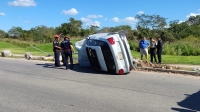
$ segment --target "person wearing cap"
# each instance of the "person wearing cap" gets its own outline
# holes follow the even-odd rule
[[[55,65],[56,67],[60,67],[60,59],[59,61],[60,56],[60,52],[61,48],[59,42],[60,36],[56,34],[55,36],[54,34],[53,48],[54,53]]]
[[[161,64],[162,60],[162,55],[161,57],[162,53],[162,49],[163,43],[161,39],[161,37],[156,38],[158,39],[157,46],[157,52],[158,64]]]
[[[72,52],[74,52],[74,49],[71,42],[70,41],[70,37],[68,36],[66,36],[64,41],[62,45],[61,43],[61,47],[64,52],[65,58],[65,65],[67,70],[68,68],[68,56],[70,59],[70,69],[73,69],[73,63]]]

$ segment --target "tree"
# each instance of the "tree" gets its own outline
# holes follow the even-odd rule
[[[172,33],[175,39],[181,39],[186,37],[189,36],[190,32],[190,30],[189,25],[185,22],[180,23],[179,20],[176,20],[168,22],[170,23],[169,26],[168,31]]]
[[[61,26],[57,27],[56,28],[56,32],[60,34],[61,33],[64,35],[75,36],[75,37],[79,36],[82,29],[82,22],[79,20],[75,20],[74,18],[70,18],[69,21],[69,23],[62,23]]]
[[[200,15],[196,15],[198,16],[190,16],[188,20],[186,22],[190,25],[199,25],[200,23]]]
[[[136,27],[139,32],[138,37],[138,38],[142,38],[143,36],[150,37],[154,37],[159,36],[163,33],[162,32],[166,30],[167,23],[166,22],[166,18],[162,17],[159,15],[149,15],[143,14],[141,15],[136,15],[135,18],[139,21],[136,23]]]
[[[81,29],[80,36],[83,37],[84,37],[90,34],[90,30],[88,29]]]
[[[79,32],[81,31],[82,27],[82,21],[78,20],[73,19],[75,18],[70,18],[69,21],[70,21],[69,26],[70,24],[70,35],[73,36],[79,36],[80,33]]]
[[[23,29],[20,27],[12,27],[8,32],[9,37],[15,38],[19,38],[22,37],[23,33]]]
[[[69,35],[70,33],[70,27],[69,23],[62,23],[61,26],[57,27],[56,28],[56,33],[58,34]]]
[[[164,29],[167,24],[166,22],[166,18],[162,17],[159,15],[149,15],[143,14],[141,15],[136,15],[135,18],[138,19],[137,26],[139,26],[143,28],[155,29],[159,29],[160,30]]]
[[[94,25],[91,25],[90,28],[90,34],[96,33],[98,31],[99,27]]]
[[[7,34],[5,31],[1,30],[0,31],[0,38],[6,38]]]
[[[51,27],[49,28],[43,25],[39,26],[34,27],[36,28],[31,28],[30,33],[29,31],[29,35],[33,38],[33,41],[36,41],[42,43],[51,42],[54,34],[55,34],[55,29]]]
[[[127,25],[119,25],[121,26],[117,26],[113,29],[116,31],[124,30],[129,31],[131,31],[131,26]]]

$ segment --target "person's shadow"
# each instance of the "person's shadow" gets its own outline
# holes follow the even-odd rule
[[[112,75],[114,74],[110,74],[110,73],[95,69],[91,67],[87,67],[81,66],[78,64],[74,64],[73,67],[73,71],[79,72],[82,73],[88,73],[95,74],[108,75]],[[45,68],[57,69],[61,69],[66,70],[65,67],[66,66],[56,67],[55,67],[53,63],[45,63],[43,64],[37,64],[35,65],[41,66]]]
[[[185,98],[183,101],[176,103],[180,106],[184,108],[170,108],[173,110],[180,112],[196,112],[200,111],[200,89],[199,91],[191,95],[188,95],[186,93],[186,97],[187,95],[186,100]]]

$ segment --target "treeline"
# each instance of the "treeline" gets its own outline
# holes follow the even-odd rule
[[[171,21],[168,23],[166,22],[167,18],[162,17],[159,15],[151,15],[141,14],[143,15],[138,15],[134,16],[139,20],[136,24],[136,28],[132,30],[131,26],[127,25],[123,25],[112,27],[104,27],[100,29],[99,27],[95,26],[90,26],[89,25],[87,29],[82,28],[83,23],[79,20],[75,20],[74,18],[70,18],[68,23],[63,23],[59,26],[54,28],[55,27],[49,27],[41,25],[42,26],[37,26],[34,28],[29,29],[31,30],[24,30],[20,27],[15,26],[11,28],[8,32],[4,32],[3,30],[0,30],[0,38],[9,38],[26,41],[30,42],[41,43],[47,43],[52,42],[53,36],[55,34],[68,35],[72,37],[73,38],[84,37],[90,34],[92,34],[98,32],[113,32],[121,30],[125,30],[128,31],[127,37],[131,45],[131,49],[134,50],[138,50],[138,42],[144,35],[148,39],[151,37],[158,38],[156,37],[160,36],[164,42],[167,49],[163,49],[165,54],[178,55],[200,55],[200,45],[198,44],[200,41],[200,15],[194,16],[192,16],[187,20],[183,22],[176,20]],[[194,49],[197,51],[192,51],[192,49]],[[183,50],[187,49],[187,51]]]

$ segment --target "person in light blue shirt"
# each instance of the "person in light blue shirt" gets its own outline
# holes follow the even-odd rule
[[[139,46],[140,50],[141,60],[143,59],[143,55],[145,55],[146,60],[148,61],[148,48],[150,44],[148,40],[146,40],[146,37],[143,37],[141,41],[140,39]]]

